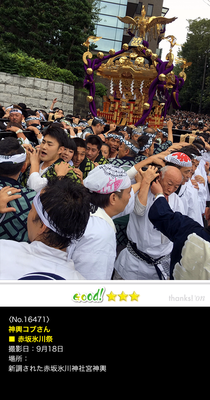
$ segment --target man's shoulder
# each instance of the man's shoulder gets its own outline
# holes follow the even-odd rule
[[[96,166],[94,164],[90,159],[89,160],[86,156],[84,160],[85,162],[84,161],[85,167],[85,169],[90,169],[88,168],[92,169]]]
[[[155,147],[154,152],[154,154],[158,154],[168,149],[168,147],[172,146],[173,143],[169,140],[167,140],[167,141],[161,144],[159,144]]]
[[[12,186],[16,188],[21,188],[21,184],[18,181],[8,177],[0,176],[0,186]]]
[[[21,186],[20,184],[21,193],[22,197],[23,195],[26,196],[28,198],[32,198],[36,196],[37,192],[36,194],[36,191],[27,187]]]
[[[12,179],[8,178],[10,179],[0,177],[0,186],[11,186],[18,189],[21,189],[21,194],[22,196],[26,196],[30,198],[31,197],[35,197],[36,193],[34,190],[24,186],[16,180]],[[22,198],[18,199],[21,200],[21,199]]]
[[[168,201],[170,206],[173,211],[178,211],[182,213],[184,213],[184,206],[182,201],[180,197],[174,192],[169,196],[169,201]]]
[[[176,212],[177,211],[183,213],[184,213],[184,206],[182,201],[179,197],[175,192],[172,192],[168,197],[168,202],[166,203],[165,201],[165,197],[161,197],[157,200],[161,203],[161,207],[163,207],[168,203],[168,204],[172,210],[172,211]],[[151,202],[153,202],[155,198],[156,197],[152,194],[151,190],[149,190]],[[149,194],[148,197],[149,199]]]
[[[57,177],[56,171],[55,170],[55,166],[56,164],[60,164],[63,160],[60,158],[54,162],[42,176],[42,177],[46,177],[49,181],[49,179]],[[72,169],[70,169],[66,175],[66,177],[73,179],[75,181],[80,183],[80,179],[77,176],[74,171],[74,167],[72,165]]]
[[[93,133],[92,127],[90,126],[86,127],[83,131],[83,133],[86,132],[84,133],[90,132],[88,133]]]
[[[109,244],[111,239],[111,244],[112,242],[115,247],[115,232],[112,226],[104,219],[100,217],[96,214],[91,214],[91,215],[88,221],[85,232],[82,239],[79,240],[79,244],[80,242],[84,242],[87,246],[89,242],[93,244],[94,243],[95,248],[100,245],[104,248],[104,243]]]
[[[125,171],[126,171],[131,168],[131,167],[135,165],[135,161],[130,159],[126,159],[122,158],[123,159],[117,158],[111,162],[113,165],[122,167]]]
[[[111,164],[112,164],[116,166],[121,165],[124,163],[122,159],[118,158],[116,158],[109,161]]]
[[[10,201],[10,205],[15,207],[16,209],[16,213],[13,214],[13,218],[16,218],[16,216],[21,215],[25,216],[27,218],[28,213],[31,209],[32,204],[33,202],[33,200],[37,193],[33,190],[25,187],[20,187],[21,189],[21,193],[20,191],[21,197],[15,200]],[[10,213],[7,214],[10,215]]]
[[[13,240],[1,239],[0,242],[1,255],[4,256],[5,260],[8,258],[13,257],[10,259],[13,259],[14,258],[16,253],[28,253],[30,250],[30,244],[26,242],[19,242],[15,240]],[[14,254],[13,252],[14,250]]]
[[[140,162],[146,159],[147,157],[144,155],[138,155],[137,158],[136,156],[134,160],[135,164]]]
[[[91,127],[90,126],[86,128],[82,131],[82,133],[80,137],[84,139],[85,139],[85,137],[87,133],[94,134],[94,133]]]
[[[102,154],[98,154],[100,155],[95,159],[95,163],[96,162],[100,165],[104,164],[108,164],[109,163],[108,159],[106,159]]]

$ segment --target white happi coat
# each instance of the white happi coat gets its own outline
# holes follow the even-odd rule
[[[206,186],[208,186],[208,185],[201,183],[197,182],[197,183],[199,187],[198,194],[198,198],[200,206],[201,212],[202,214],[205,213],[206,204],[207,198],[207,191]],[[195,179],[195,176],[200,174],[198,173],[197,172],[197,168],[191,179]]]
[[[87,280],[110,280],[114,269],[114,264],[116,256],[116,229],[113,221],[103,209],[98,208],[95,214],[91,214],[84,234],[81,239],[77,241],[67,249],[69,256],[74,262],[76,270],[80,272]],[[129,214],[133,211],[135,198],[133,188],[131,191],[131,196],[128,203],[123,212],[113,217],[113,219]]]
[[[73,261],[68,259],[68,253],[48,246],[41,242],[35,241],[30,244],[23,242],[19,242],[1,239],[0,242],[0,280],[17,280],[23,278],[25,275],[30,274],[40,275],[39,280],[43,276],[50,274],[54,274],[66,280],[78,280],[85,279],[80,273],[75,270]]]
[[[138,249],[155,259],[170,254],[174,244],[165,236],[153,226],[148,217],[149,210],[155,198],[151,191],[149,189],[147,204],[142,213],[142,215],[137,215],[134,211],[130,216],[130,217],[127,229],[127,233],[128,239],[135,243]],[[159,279],[154,266],[149,264],[144,261],[140,260],[130,253],[126,247],[120,253],[115,263],[115,268],[122,278],[126,280],[145,280],[149,279],[154,280]],[[182,203],[178,196],[173,192],[168,198],[169,204],[173,211],[178,211],[184,214],[184,208]]]
[[[205,163],[209,160],[208,156],[209,152],[205,153],[204,154],[202,157],[201,161],[200,161],[198,166],[193,176],[200,175],[204,178],[205,182],[206,196],[206,200],[209,201],[210,199],[210,195],[209,190],[207,177],[205,169]]]
[[[190,180],[183,185],[182,185],[178,195],[182,202],[184,207],[184,215],[186,215],[196,221],[203,226],[203,222],[202,215],[201,206],[198,195],[198,191],[193,185],[190,179],[188,179]]]

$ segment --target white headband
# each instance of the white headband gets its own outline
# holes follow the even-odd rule
[[[43,111],[38,110],[39,113],[41,118],[40,119],[40,120],[47,121],[42,112]]]
[[[105,123],[103,119],[98,117],[94,117],[94,121],[97,123],[100,123],[102,125],[106,125],[106,121]]]
[[[168,133],[164,131],[157,128],[157,132],[162,133],[164,137],[168,137]]]
[[[154,138],[156,138],[156,134],[150,133],[145,132],[147,133],[145,133],[144,131],[143,136],[148,136],[153,139]]]
[[[0,163],[9,163],[18,164],[24,162],[25,162],[26,158],[26,152],[24,152],[24,153],[12,155],[13,156],[7,155],[0,155]]]
[[[129,177],[121,167],[117,167],[111,164],[103,164],[105,165],[100,165],[93,169],[83,181],[85,187],[89,189],[92,192],[103,194],[107,194],[115,192],[120,192],[121,190],[129,188],[131,186],[131,182]]]
[[[116,140],[120,140],[120,143],[124,142],[123,141],[123,137],[119,135],[110,133],[108,133],[107,138],[114,138]]]
[[[123,138],[123,143],[133,151],[137,154],[139,153],[139,148],[138,148],[135,146],[130,142],[124,139]]]
[[[205,152],[207,152],[207,150],[203,149],[200,150],[201,155],[204,155]]]
[[[135,135],[133,134],[141,136],[143,132],[143,128],[140,129],[142,130],[133,129],[132,131],[132,135]]]
[[[16,113],[14,112],[22,114],[22,111],[19,109],[14,109],[14,108],[10,111],[10,115],[12,113]]]
[[[200,162],[202,158],[202,156],[198,156],[194,154],[192,154],[193,159],[195,159]]]
[[[53,222],[51,222],[48,214],[43,208],[40,197],[40,192],[34,197],[33,202],[33,204],[39,217],[44,224],[44,225],[50,229],[54,232],[61,236],[65,236],[66,238],[70,238],[71,236],[61,234],[58,229]]]
[[[26,118],[25,121],[27,122],[32,120],[36,120],[40,121],[40,117],[32,116],[30,116]]]
[[[149,137],[147,144],[146,143],[143,147],[139,148],[139,151],[142,152],[146,150],[147,148],[151,147],[151,146],[153,142],[152,137]]]

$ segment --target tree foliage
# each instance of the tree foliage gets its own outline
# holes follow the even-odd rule
[[[25,53],[19,50],[15,53],[11,53],[4,50],[6,50],[3,46],[0,50],[0,71],[3,72],[13,74],[17,74],[21,76],[33,77],[38,78],[52,80],[66,83],[72,85],[78,78],[74,75],[73,75],[71,71],[64,69],[58,68],[53,62],[49,65],[41,60],[29,56]]]
[[[192,61],[192,65],[186,70],[187,78],[184,86],[180,93],[179,98],[182,109],[198,112],[201,98],[203,78],[205,66],[206,64],[206,69],[203,94],[202,99],[202,113],[210,113],[210,37],[210,20],[197,18],[196,20],[188,20],[189,26],[186,41],[177,56],[187,59],[188,62]],[[177,76],[181,70],[180,66],[176,66],[174,71]]]
[[[100,97],[102,98],[107,94],[107,90],[108,90],[106,86],[101,83],[97,82],[95,84],[95,90],[96,88],[95,95]],[[89,94],[89,90],[85,88],[80,88],[79,90],[85,93]]]
[[[96,82],[95,84],[96,90],[96,96],[102,97],[106,95],[107,94],[107,90],[108,90],[105,85],[101,84],[103,83]]]
[[[97,8],[95,0],[53,0],[49,1],[37,0],[13,0],[12,2],[8,0],[0,0],[0,13],[1,17],[0,24],[0,35],[9,52],[15,52],[19,49],[28,54],[29,56],[40,59],[49,64],[53,61],[60,68],[70,69],[76,76],[83,77],[83,70],[82,55],[85,49],[81,44],[86,41],[88,36],[94,34],[94,24],[97,20]]]

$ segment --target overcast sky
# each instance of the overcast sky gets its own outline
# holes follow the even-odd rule
[[[182,44],[186,41],[187,31],[188,24],[187,19],[197,19],[198,17],[203,18],[210,19],[210,0],[205,0],[201,0],[197,1],[193,0],[163,0],[163,7],[170,8],[166,16],[168,18],[175,17],[179,17],[175,21],[170,24],[166,25],[166,31],[165,36],[172,35],[176,37],[178,44]],[[163,49],[162,58],[163,62],[167,53],[169,52],[170,46],[169,42],[163,39],[158,46]],[[175,57],[180,46],[175,46],[173,49],[173,53]]]

